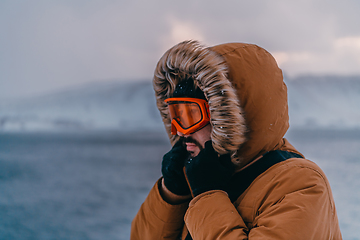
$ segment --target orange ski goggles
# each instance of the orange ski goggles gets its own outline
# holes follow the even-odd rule
[[[165,100],[168,105],[171,121],[171,134],[176,135],[178,131],[185,135],[193,133],[205,126],[210,122],[210,116],[209,107],[207,101],[202,99],[194,98],[169,98]]]

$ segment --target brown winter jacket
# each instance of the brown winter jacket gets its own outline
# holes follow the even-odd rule
[[[164,239],[185,239],[189,232],[194,240],[213,239],[312,239],[316,240],[327,239],[342,239],[339,227],[335,206],[329,183],[321,169],[314,162],[301,158],[290,158],[272,166],[255,178],[242,194],[232,202],[226,192],[218,190],[210,191],[197,196],[189,202],[177,205],[172,205],[163,200],[159,191],[160,181],[155,184],[132,223],[131,240]],[[282,150],[300,154],[283,136],[288,128],[287,90],[281,72],[272,56],[265,50],[255,45],[239,43],[222,44],[208,49],[195,42],[183,42],[168,50],[160,60],[155,71],[154,84],[158,107],[171,142],[175,143],[179,137],[170,135],[171,124],[164,100],[172,94],[176,83],[191,76],[204,93],[209,103],[212,128],[211,140],[216,151],[221,154],[230,153],[237,168],[237,174],[241,174],[264,154],[273,150]]]

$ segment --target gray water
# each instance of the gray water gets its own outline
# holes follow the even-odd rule
[[[160,167],[162,155],[170,149],[170,145],[164,133],[119,133],[99,132],[97,133],[52,133],[37,133],[0,134],[0,239],[88,239],[92,240],[115,239],[129,239],[131,221],[156,180],[160,177]],[[332,187],[344,239],[358,239],[360,226],[360,185],[357,177],[360,173],[360,131],[292,131],[287,136],[292,143],[309,158],[317,163],[326,173]]]

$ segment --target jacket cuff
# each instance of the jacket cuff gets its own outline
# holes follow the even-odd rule
[[[203,197],[205,197],[213,194],[218,192],[221,193],[225,194],[228,198],[228,196],[227,192],[226,192],[222,190],[212,190],[205,192],[198,195],[190,201],[189,206],[190,207],[196,204],[196,202],[200,200]]]
[[[231,239],[247,239],[246,233],[247,227],[237,210],[231,202],[226,192],[219,190],[213,190],[204,193],[197,196],[190,202],[189,207],[185,215],[185,223],[193,239],[224,239],[222,238]]]
[[[145,202],[152,213],[156,217],[163,222],[168,223],[184,222],[183,221],[183,217],[188,207],[189,202],[181,203],[183,204],[174,205],[167,203],[161,196],[159,189],[159,185],[161,182],[162,178],[160,178],[153,187],[150,192]]]

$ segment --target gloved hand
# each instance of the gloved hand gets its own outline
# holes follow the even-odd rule
[[[163,156],[162,167],[161,171],[163,175],[165,185],[168,190],[175,194],[180,195],[190,195],[190,190],[184,175],[183,169],[185,161],[187,158],[188,153],[185,146],[183,145],[183,141],[181,138],[172,148],[170,151]]]
[[[188,179],[194,197],[204,192],[212,190],[222,190],[226,191],[226,186],[228,183],[234,170],[234,166],[231,162],[231,158],[229,154],[225,155],[218,156],[218,153],[214,149],[210,140],[205,143],[205,148],[195,157],[188,160],[185,164],[186,171],[186,175]]]

